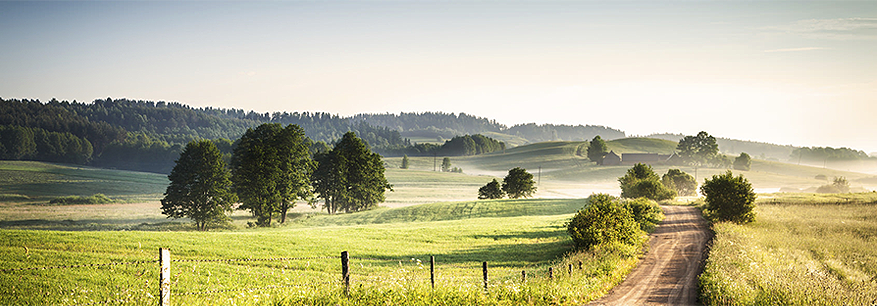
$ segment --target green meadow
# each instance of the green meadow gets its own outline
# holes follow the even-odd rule
[[[565,231],[565,223],[576,210],[586,205],[584,199],[542,200],[537,199],[439,203],[342,215],[317,215],[301,218],[283,228],[204,232],[112,231],[63,232],[59,231],[3,230],[0,234],[0,258],[4,269],[156,260],[158,248],[170,248],[172,260],[184,260],[172,263],[172,301],[181,305],[235,304],[240,305],[291,305],[466,304],[503,305],[527,304],[544,305],[577,305],[601,296],[635,266],[637,250],[604,248],[585,253],[571,253],[571,243]],[[18,305],[73,304],[109,301],[138,304],[156,302],[158,267],[156,263],[128,265],[0,272],[0,282],[13,285],[0,288],[7,303]],[[341,293],[339,253],[350,251],[353,289],[349,300]],[[326,257],[299,260],[202,262],[196,260],[262,258]],[[428,256],[436,256],[438,280],[435,291],[429,288]],[[487,291],[483,289],[481,263],[488,261],[490,279]],[[549,280],[547,274],[549,266],[557,271],[554,280]],[[568,272],[568,264],[575,264],[573,275]],[[521,280],[521,271],[526,271],[529,279]]]
[[[747,225],[720,223],[714,225],[715,235],[704,272],[700,279],[703,300],[712,305],[873,305],[877,300],[877,203],[877,192],[855,194],[829,195],[782,194],[761,197],[757,205],[757,221]]]

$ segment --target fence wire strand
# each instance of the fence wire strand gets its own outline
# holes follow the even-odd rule
[[[159,260],[153,260],[149,261],[143,261],[121,262],[112,263],[94,264],[72,265],[53,266],[41,267],[20,268],[4,269],[0,269],[0,272],[11,272],[15,271],[36,270],[60,269],[69,268],[92,267],[98,267],[120,265],[136,265],[150,263],[157,263]]]
[[[176,296],[199,295],[212,294],[229,292],[244,291],[254,291],[272,289],[277,289],[298,287],[320,285],[338,283],[336,280],[331,282],[324,282],[304,284],[275,285],[262,287],[241,288],[233,289],[225,289],[204,291],[196,292],[173,293],[170,295]]]
[[[298,260],[306,260],[329,259],[340,259],[340,257],[331,257],[327,256],[325,257],[287,257],[265,258],[254,258],[232,259],[185,259],[171,260],[171,262],[237,262],[260,261],[275,261]]]

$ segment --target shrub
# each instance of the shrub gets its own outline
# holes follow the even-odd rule
[[[596,245],[607,243],[620,243],[634,245],[638,242],[641,231],[638,224],[629,210],[622,206],[616,198],[606,194],[595,194],[588,197],[588,206],[578,211],[567,225],[567,229],[577,249],[589,249]]]
[[[622,196],[626,198],[646,198],[657,201],[673,199],[676,195],[675,191],[667,188],[664,184],[659,181],[649,179],[651,180],[642,180],[636,181],[632,184],[622,193]]]
[[[701,191],[704,195],[706,204],[704,215],[714,221],[731,221],[740,224],[752,222],[755,218],[755,214],[754,210],[756,195],[749,181],[741,175],[735,178],[730,170],[723,174],[714,175],[711,179],[707,179],[701,187]]]
[[[657,201],[671,199],[676,196],[676,192],[667,188],[660,180],[658,176],[649,165],[638,163],[628,170],[625,176],[618,178],[622,192],[620,197],[627,198],[636,198],[645,197]]]
[[[95,194],[87,197],[83,196],[65,196],[56,198],[50,201],[49,204],[64,205],[91,204],[107,204],[115,202],[104,194]]]
[[[639,225],[641,230],[648,232],[652,232],[658,224],[665,217],[662,210],[655,201],[645,198],[639,198],[631,200],[627,200],[621,203],[632,215],[634,219]]]

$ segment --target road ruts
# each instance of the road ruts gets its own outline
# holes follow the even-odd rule
[[[606,296],[591,303],[588,305],[697,305],[697,277],[700,272],[703,253],[708,236],[706,223],[695,208],[682,206],[662,206],[666,216],[665,219],[651,236],[650,248],[644,259],[628,276],[624,281],[609,292]]]

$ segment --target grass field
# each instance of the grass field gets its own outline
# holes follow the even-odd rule
[[[275,261],[197,262],[174,262],[172,266],[172,290],[177,294],[223,290],[207,294],[172,296],[174,303],[184,305],[260,305],[264,304],[291,305],[473,304],[496,305],[532,304],[541,305],[577,305],[599,296],[620,280],[636,263],[635,251],[605,249],[564,257],[572,249],[564,225],[574,211],[585,204],[583,200],[507,200],[435,204],[333,216],[319,215],[298,219],[295,224],[282,228],[211,232],[69,232],[6,230],[0,231],[0,265],[2,269],[155,260],[158,247],[170,248],[173,260],[229,259],[283,257],[336,257],[345,250],[351,253],[353,292],[351,300],[343,298],[339,284],[340,267],[338,258]],[[122,300],[135,304],[155,303],[158,265],[150,264],[0,272],[0,282],[13,285],[0,287],[5,304],[17,305],[72,304]],[[435,292],[427,288],[429,255],[436,256],[439,281]],[[481,261],[489,261],[491,282],[488,291],[481,289]],[[556,280],[548,281],[546,275],[548,266],[556,269]],[[576,263],[574,275],[568,275],[565,267]],[[527,271],[528,282],[520,281],[521,271]],[[245,289],[290,285],[286,288]],[[584,262],[583,271],[577,268],[578,261]],[[364,257],[384,260],[358,260]]]
[[[160,174],[95,168],[80,166],[53,164],[40,162],[14,161],[0,161],[0,201],[7,202],[47,202],[52,199],[63,196],[90,196],[98,193],[102,193],[121,202],[131,202],[154,201],[158,200],[164,192],[168,183],[167,176]]]
[[[874,305],[877,301],[877,204],[877,192],[860,194],[830,195],[775,195],[761,198],[756,209],[757,222],[747,225],[721,223],[713,225],[716,234],[701,281],[703,299],[713,305]]]

